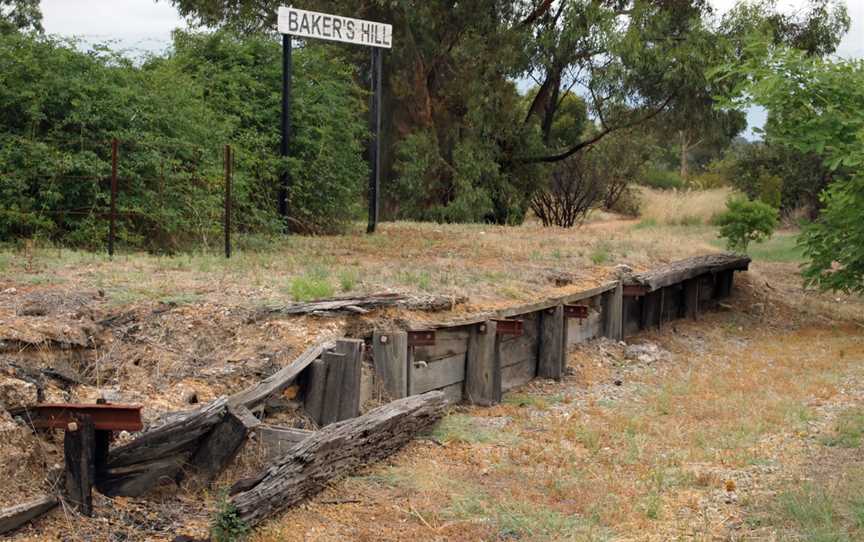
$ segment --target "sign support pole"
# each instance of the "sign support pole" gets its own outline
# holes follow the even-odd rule
[[[382,92],[382,50],[374,46],[371,50],[371,87],[372,92],[370,108],[372,140],[370,147],[370,175],[368,200],[369,198],[369,219],[367,229],[367,235],[375,232],[379,217],[380,202],[381,150],[380,134],[381,130]]]
[[[282,37],[283,59],[281,137],[280,155],[283,159],[289,157],[289,147],[292,127],[291,120],[292,82],[292,37],[284,33]],[[286,168],[281,174],[278,202],[279,215],[283,221],[283,227],[288,230],[287,220],[288,216],[288,194],[291,181],[290,173]]]

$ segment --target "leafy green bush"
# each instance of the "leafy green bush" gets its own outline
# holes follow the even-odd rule
[[[646,186],[657,189],[684,189],[685,183],[677,172],[656,167],[652,167],[647,170],[641,178],[639,182]]]
[[[739,197],[730,199],[727,203],[727,211],[717,218],[717,223],[720,227],[720,236],[726,240],[728,249],[746,254],[750,242],[761,242],[769,238],[773,233],[779,221],[779,214],[778,210],[761,201]]]
[[[221,494],[216,515],[211,526],[210,534],[213,542],[236,542],[245,539],[250,530],[248,526],[239,516],[236,509],[227,496],[227,494]]]
[[[167,251],[218,244],[223,209],[223,145],[231,143],[235,152],[234,197],[235,226],[240,233],[272,234],[282,230],[274,209],[281,171],[287,166],[293,178],[290,202],[294,228],[331,232],[358,215],[368,169],[361,153],[368,131],[360,112],[365,108],[363,92],[355,85],[352,67],[308,46],[295,54],[294,131],[290,160],[284,161],[278,157],[281,66],[279,44],[267,36],[237,36],[224,32],[204,34],[177,32],[171,54],[149,58],[141,66],[101,46],[83,53],[75,42],[17,32],[0,36],[0,241],[23,237],[39,237],[84,247],[102,246],[106,235],[112,138],[120,139],[118,240],[121,245]]]

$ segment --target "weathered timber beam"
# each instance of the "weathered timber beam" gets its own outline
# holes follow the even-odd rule
[[[320,492],[328,481],[346,476],[362,466],[384,459],[402,447],[418,433],[430,427],[444,412],[447,402],[443,393],[437,391],[401,399],[377,408],[362,416],[330,425],[314,433],[291,449],[274,465],[270,467],[257,479],[245,483],[242,491],[231,498],[231,502],[241,520],[252,526]]]
[[[19,505],[0,510],[0,535],[19,528],[29,522],[45,514],[57,506],[58,502],[57,498],[45,495]]]
[[[647,272],[634,275],[626,282],[625,286],[640,286],[645,287],[652,291],[675,284],[709,273],[721,273],[726,271],[747,270],[751,261],[750,257],[728,253],[721,253],[694,257],[674,262]]]

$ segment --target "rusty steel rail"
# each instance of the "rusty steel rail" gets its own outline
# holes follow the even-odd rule
[[[47,429],[67,429],[69,424],[83,417],[89,417],[92,421],[96,430],[103,431],[139,431],[143,429],[143,424],[141,416],[141,406],[113,404],[49,404],[45,403],[26,408],[26,413],[33,427]]]

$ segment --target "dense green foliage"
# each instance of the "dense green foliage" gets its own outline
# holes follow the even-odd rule
[[[819,156],[830,171],[845,173],[833,181],[821,197],[824,208],[818,220],[804,230],[802,237],[806,256],[811,260],[803,273],[809,281],[830,289],[864,292],[864,204],[864,60],[823,60],[792,49],[774,46],[764,40],[754,40],[749,46],[747,61],[718,70],[718,77],[744,77],[735,91],[736,104],[754,102],[766,107],[770,114],[765,133],[769,141],[794,148],[800,152]]]
[[[220,236],[223,202],[223,145],[230,143],[235,149],[234,195],[236,222],[241,231],[275,232],[280,228],[275,212],[275,193],[283,165],[278,156],[280,82],[280,46],[268,37],[251,36],[240,39],[222,31],[214,34],[177,34],[173,53],[147,60],[140,66],[103,48],[81,53],[76,44],[30,34],[12,32],[0,36],[0,240],[24,236],[38,236],[83,246],[97,246],[105,240],[112,138],[120,139],[118,238],[126,244],[162,251],[209,244]],[[352,68],[310,48],[298,52],[296,62],[299,76],[295,89],[295,136],[289,168],[295,181],[291,202],[293,215],[304,229],[331,229],[356,215],[368,169],[360,154],[366,135],[363,96],[354,84]]]
[[[716,218],[716,224],[720,226],[720,236],[725,239],[729,249],[737,252],[746,253],[751,242],[762,242],[770,238],[778,224],[778,212],[776,208],[761,201],[736,197],[730,199],[727,203],[727,210]]]

